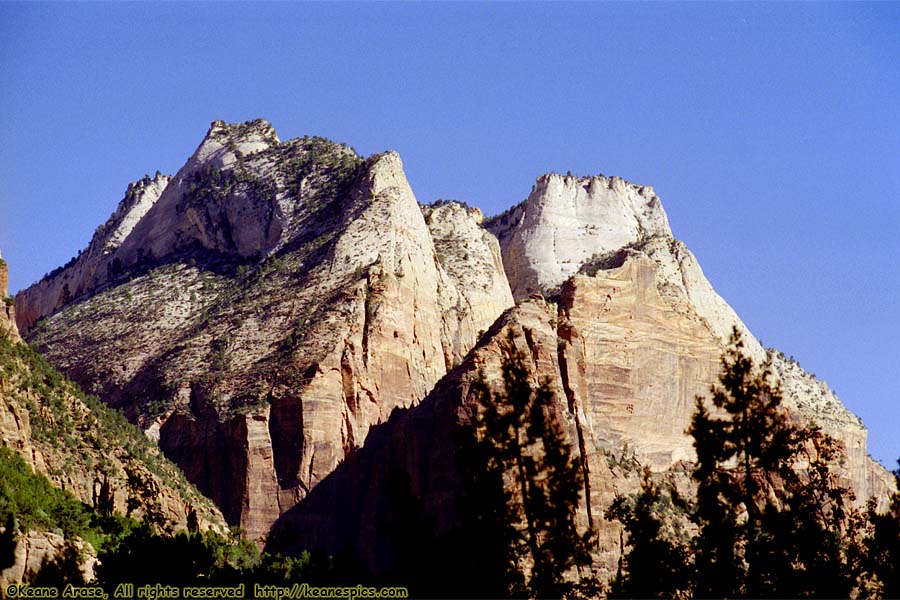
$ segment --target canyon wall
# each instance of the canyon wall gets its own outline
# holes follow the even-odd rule
[[[581,522],[598,526],[597,567],[608,573],[619,556],[618,525],[603,522],[602,513],[616,495],[637,491],[639,464],[661,471],[682,468],[694,455],[686,430],[698,395],[707,395],[718,374],[720,356],[734,327],[744,335],[746,350],[757,363],[770,359],[792,414],[821,427],[844,444],[847,461],[835,467],[855,489],[860,502],[873,495],[883,499],[892,484],[887,472],[866,455],[866,430],[825,385],[776,352],[764,349],[705,277],[691,251],[673,237],[660,201],[652,189],[616,178],[542,175],[528,199],[491,220],[459,201],[418,205],[396,152],[361,158],[352,148],[315,137],[281,141],[267,122],[259,120],[235,125],[214,121],[200,146],[176,175],[138,181],[79,258],[17,295],[18,321],[30,343],[78,382],[136,422],[233,523],[261,544],[275,523],[282,547],[293,550],[351,542],[379,569],[384,544],[375,524],[390,469],[405,471],[439,527],[452,528],[459,485],[450,433],[466,412],[473,375],[483,366],[497,380],[500,342],[511,329],[531,359],[534,379],[550,378],[571,443],[585,459],[588,478]]]

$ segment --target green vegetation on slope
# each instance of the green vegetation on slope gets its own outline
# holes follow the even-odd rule
[[[160,502],[161,486],[174,490],[185,503],[208,514],[214,510],[210,501],[203,497],[185,478],[182,472],[165,458],[154,444],[119,412],[108,407],[96,398],[85,393],[27,345],[13,342],[4,336],[0,336],[0,379],[3,383],[2,397],[5,410],[27,411],[30,434],[29,442],[43,458],[40,466],[49,480],[57,485],[63,485],[83,501],[98,504],[97,486],[110,484],[126,493],[129,517],[133,511],[165,529],[171,526],[169,516],[165,515]]]
[[[43,475],[34,473],[26,462],[18,455],[7,447],[0,447],[0,515],[5,523],[8,514],[12,514],[19,528],[25,530],[60,530],[65,537],[77,536],[85,538],[90,529],[90,509],[68,492],[55,487]]]

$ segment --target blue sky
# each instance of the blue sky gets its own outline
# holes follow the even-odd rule
[[[526,197],[537,175],[549,171],[615,175],[656,187],[676,235],[689,245],[716,288],[765,344],[777,347],[828,382],[870,429],[870,453],[889,466],[900,456],[900,400],[895,382],[900,360],[900,3],[784,4],[203,4],[26,4],[0,3],[0,248],[11,265],[11,289],[25,287],[78,252],[115,207],[129,182],[155,170],[173,174],[198,145],[211,120],[243,121],[258,117],[269,119],[283,139],[310,133],[349,143],[362,154],[398,149],[418,200],[461,198],[493,214]]]

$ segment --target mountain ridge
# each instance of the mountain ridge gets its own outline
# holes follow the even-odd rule
[[[419,205],[395,151],[360,158],[351,148],[315,137],[281,141],[266,120],[232,125],[215,120],[200,145],[177,174],[133,185],[122,217],[96,235],[110,239],[16,296],[24,336],[74,379],[137,422],[237,526],[261,544],[273,526],[308,509],[319,521],[335,518],[304,502],[322,482],[365,447],[369,432],[389,421],[396,410],[412,410],[437,390],[465,397],[467,387],[446,383],[461,366],[495,361],[498,324],[518,313],[525,322],[515,325],[535,359],[534,377],[551,376],[574,444],[599,478],[585,502],[583,519],[595,521],[612,493],[638,484],[630,475],[624,487],[608,483],[604,460],[627,446],[638,461],[662,471],[693,457],[685,430],[696,394],[707,392],[718,370],[718,359],[733,327],[744,333],[747,350],[758,364],[770,357],[785,388],[786,404],[802,420],[818,423],[845,446],[847,462],[834,468],[865,498],[883,497],[892,482],[866,455],[866,430],[829,389],[774,352],[768,354],[707,280],[693,254],[672,235],[662,203],[652,188],[615,177],[542,174],[527,199],[491,219],[457,201]],[[606,569],[615,563],[617,529],[609,524],[601,533]],[[419,455],[446,450],[410,442],[404,448]],[[437,473],[452,474],[442,458]]]

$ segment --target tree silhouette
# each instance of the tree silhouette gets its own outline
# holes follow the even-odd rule
[[[617,584],[622,592],[651,596],[672,596],[676,586],[680,594],[698,597],[783,597],[848,596],[858,575],[853,564],[853,544],[859,533],[859,517],[849,505],[854,495],[840,485],[829,467],[840,459],[840,446],[817,428],[792,423],[782,406],[782,394],[767,362],[759,370],[745,353],[740,333],[735,329],[722,361],[719,384],[712,387],[711,407],[699,396],[688,433],[693,437],[697,458],[692,474],[696,486],[696,499],[683,502],[698,532],[691,542],[693,561],[686,581],[672,576],[688,566],[679,547],[665,538],[651,508],[659,499],[659,492],[645,476],[641,495],[632,508],[620,499],[608,513],[624,522],[632,549],[623,563],[632,570],[619,576]],[[667,556],[665,566],[654,568],[652,557]],[[649,589],[635,587],[637,581],[651,582]]]
[[[605,513],[606,519],[616,519],[623,523],[633,550],[621,559],[620,568],[610,593],[610,598],[672,598],[678,595],[679,591],[687,589],[690,581],[690,562],[685,544],[665,533],[665,520],[661,515],[667,511],[665,505],[671,503],[671,498],[665,496],[654,482],[649,469],[645,467],[642,476],[640,495],[632,501],[620,496]]]
[[[17,527],[15,515],[12,511],[8,511],[3,519],[4,529],[0,536],[0,571],[7,569],[15,564],[15,552],[17,544]]]
[[[722,360],[720,383],[712,387],[712,403],[718,414],[712,417],[701,398],[697,398],[697,408],[689,432],[694,438],[698,461],[692,475],[697,484],[697,505],[692,518],[700,530],[695,542],[696,594],[704,596],[790,597],[850,594],[854,581],[843,539],[854,535],[848,502],[853,495],[839,484],[828,466],[839,458],[839,445],[816,428],[791,423],[782,406],[781,388],[774,383],[769,363],[757,370],[751,358],[743,353],[744,343],[736,328]]]
[[[490,585],[483,593],[546,598],[571,597],[579,593],[579,585],[573,581],[573,571],[578,569],[582,586],[590,586],[593,579],[586,569],[590,564],[590,532],[578,533],[575,516],[583,487],[583,476],[580,464],[573,455],[557,417],[553,393],[547,381],[533,389],[523,354],[517,348],[511,331],[501,346],[502,391],[492,392],[482,371],[472,388],[478,405],[471,415],[472,422],[468,443],[463,444],[462,453],[464,477],[467,483],[467,510],[470,523],[475,522],[481,529],[479,540],[488,539],[494,557],[489,559],[495,572]]]
[[[872,528],[870,535],[865,539],[864,568],[870,575],[876,577],[874,597],[900,598],[900,490],[892,493],[890,505],[885,513],[876,512],[874,503],[870,503],[868,513]],[[900,489],[900,469],[893,471],[898,490]]]

